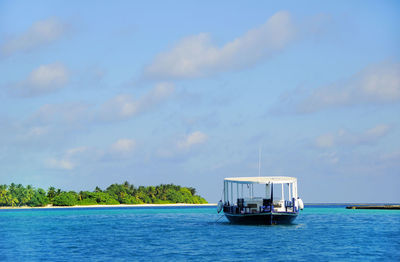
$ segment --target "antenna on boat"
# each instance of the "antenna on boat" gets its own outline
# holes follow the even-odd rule
[[[259,146],[259,160],[258,167],[259,171],[258,174],[259,172],[258,176],[260,177],[261,171],[261,146]]]

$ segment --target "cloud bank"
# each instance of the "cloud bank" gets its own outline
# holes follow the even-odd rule
[[[170,50],[156,56],[153,62],[144,68],[144,77],[151,79],[179,79],[205,77],[221,72],[237,70],[253,65],[265,58],[274,54],[286,47],[294,38],[296,33],[296,29],[288,12],[283,11],[275,14],[264,24],[227,43],[221,47],[213,45],[210,34],[203,33],[185,38],[180,41]]]

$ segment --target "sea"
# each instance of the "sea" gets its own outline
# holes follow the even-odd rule
[[[306,206],[292,225],[254,226],[234,225],[229,223],[226,218],[216,212],[216,207],[120,207],[98,208],[24,209],[0,210],[0,261],[400,261],[400,210],[349,210],[342,206]]]

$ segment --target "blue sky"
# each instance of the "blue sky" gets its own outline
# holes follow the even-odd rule
[[[307,202],[400,202],[400,30],[400,4],[396,1],[289,1],[279,4],[274,1],[255,1],[244,4],[237,1],[204,1],[200,2],[168,1],[33,1],[0,1],[0,183],[23,183],[45,188],[51,185],[67,190],[91,189],[127,180],[136,185],[151,185],[171,183],[195,187],[210,203],[220,200],[223,177],[258,175],[258,149],[262,148],[261,175],[296,176],[299,180],[299,195]]]

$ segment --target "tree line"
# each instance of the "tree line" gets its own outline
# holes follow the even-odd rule
[[[120,184],[115,183],[103,190],[97,187],[92,191],[82,191],[78,192],[72,191],[65,191],[51,187],[46,191],[41,188],[35,188],[30,185],[25,187],[21,184],[0,185],[0,206],[9,206],[16,207],[25,206],[36,207],[49,205],[58,206],[93,205],[135,204],[157,204],[180,203],[202,204],[208,202],[203,198],[196,194],[196,190],[191,187],[183,187],[172,184],[163,184],[156,186],[142,186],[136,187],[128,182]]]

